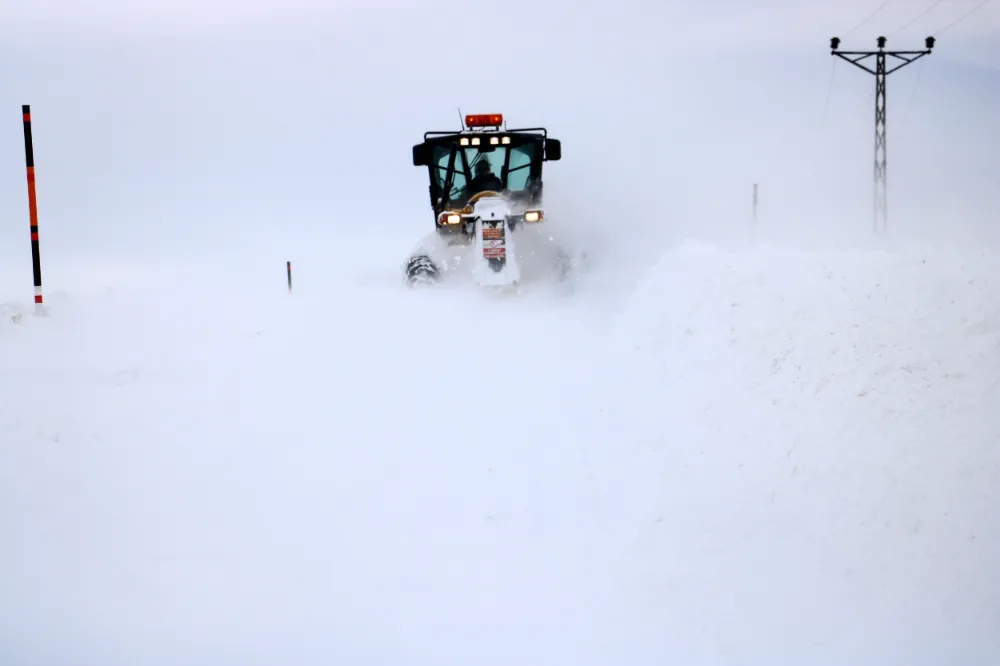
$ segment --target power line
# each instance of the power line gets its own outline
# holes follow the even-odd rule
[[[945,26],[945,27],[935,31],[935,34],[940,34],[949,29],[962,22],[991,2],[991,0],[982,0],[977,5],[967,12],[959,17],[954,21]]]
[[[923,68],[923,62],[917,64],[916,70],[917,70],[913,88],[910,97],[909,102],[912,106],[913,101],[915,97]]]
[[[889,5],[894,0],[883,0],[874,10],[861,21],[848,31],[843,34],[845,37],[853,33],[870,21]],[[833,85],[834,75],[836,68],[836,61],[834,61],[834,66],[831,71],[831,75],[822,117],[821,120],[821,127],[825,122],[828,111],[829,103]],[[875,92],[874,89],[872,94],[874,99]]]
[[[894,0],[884,0],[872,13],[846,33],[844,33],[844,37],[845,37],[851,34],[867,23],[884,9],[889,4]]]
[[[980,0],[980,2],[941,29],[934,31],[934,34],[939,34],[959,24],[990,3],[993,0]],[[923,68],[923,63],[918,63],[916,70],[916,75],[912,91],[910,96],[909,103],[912,104],[918,89]],[[928,14],[936,7],[941,4],[944,0],[936,0],[933,5],[902,27],[896,30],[897,33],[914,23],[922,17]]]
[[[891,36],[904,30],[914,24],[922,18],[927,15],[940,5],[945,0],[936,0],[925,10],[899,28],[898,28],[887,36]]]
[[[828,114],[829,107],[836,69],[837,61],[833,59],[832,64],[830,78],[826,95],[823,112],[821,119],[821,126],[825,125],[825,121]]]
[[[843,33],[845,37],[853,33],[866,24],[890,4],[894,0],[884,0],[872,12],[847,32]],[[836,59],[831,69],[831,73],[823,114],[821,118],[821,127],[824,123],[828,113],[829,104],[833,85],[836,68]]]

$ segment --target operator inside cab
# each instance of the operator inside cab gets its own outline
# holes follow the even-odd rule
[[[503,191],[503,182],[492,172],[490,164],[485,158],[476,163],[474,169],[474,176],[470,183],[469,192],[470,196],[486,191]]]

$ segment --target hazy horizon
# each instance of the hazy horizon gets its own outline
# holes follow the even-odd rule
[[[9,117],[0,128],[0,252],[23,262],[27,220],[19,105],[32,104],[43,253],[121,256],[167,251],[182,257],[203,247],[231,247],[239,238],[278,239],[289,254],[302,236],[368,224],[416,237],[426,231],[426,175],[410,165],[410,147],[428,129],[456,127],[459,111],[503,112],[511,125],[543,125],[564,141],[566,159],[549,170],[550,196],[576,228],[600,235],[607,215],[626,215],[636,225],[688,235],[730,233],[745,221],[752,182],[758,182],[771,229],[803,234],[866,233],[870,224],[873,78],[828,54],[829,36],[841,34],[845,47],[872,48],[875,35],[904,25],[930,5],[896,1],[851,33],[878,5],[860,2],[806,10],[792,3],[685,5],[636,2],[574,4],[514,2],[503,12],[440,1],[418,9],[404,3],[200,3],[147,5],[144,11],[107,0],[78,15],[74,3],[20,4],[0,28],[0,58],[7,73],[0,97]],[[987,169],[997,165],[988,140],[997,137],[999,54],[982,46],[1000,43],[1000,9],[991,3],[941,36],[934,54],[889,77],[890,208],[897,228],[933,227],[942,214],[978,216],[998,208]],[[944,3],[889,42],[920,48],[926,29],[946,25],[972,6],[959,1]],[[449,25],[471,46],[503,35],[486,62],[427,47]],[[658,222],[638,212],[650,196],[668,205]],[[571,200],[573,190],[589,192],[587,202]]]
[[[603,231],[597,218],[622,212],[633,217],[645,198],[667,199],[670,211],[653,226],[698,234],[746,215],[751,184],[758,181],[774,229],[793,224],[798,234],[870,226],[873,79],[829,54],[829,36],[842,35],[844,47],[873,48],[876,35],[900,28],[931,5],[896,1],[851,33],[879,4],[856,2],[809,9],[787,2],[698,4],[513,2],[502,11],[440,0],[417,8],[405,3],[232,2],[132,5],[106,0],[83,12],[74,3],[20,4],[0,28],[0,58],[6,72],[0,105],[8,110],[0,132],[0,247],[21,257],[27,220],[19,105],[33,105],[42,251],[128,254],[160,245],[183,256],[199,244],[228,244],[247,231],[277,237],[357,226],[360,214],[397,233],[426,232],[426,175],[409,164],[410,148],[425,130],[456,127],[459,111],[503,112],[511,125],[543,125],[564,141],[566,160],[549,170],[550,194],[577,226]],[[993,119],[1000,113],[1000,8],[991,3],[941,35],[935,53],[889,77],[889,161],[891,213],[902,229],[908,216],[979,215],[998,208],[987,169],[997,166],[989,140],[999,136]],[[929,29],[946,25],[975,5],[956,0],[944,3],[889,41],[893,47],[920,48]],[[429,47],[448,28],[471,47],[503,35],[485,61]],[[569,198],[578,187],[592,198],[586,204]],[[802,223],[807,212],[824,219]]]

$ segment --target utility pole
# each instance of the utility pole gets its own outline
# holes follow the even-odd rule
[[[886,37],[881,36],[877,38],[878,51],[839,51],[840,38],[836,37],[831,38],[831,54],[839,57],[876,77],[875,102],[875,147],[874,180],[873,224],[875,232],[886,230],[888,217],[886,128],[886,79],[888,75],[924,56],[930,54],[935,44],[935,37],[925,38],[925,50],[917,51],[885,51]],[[871,68],[861,61],[875,56],[875,69]],[[887,67],[887,57],[894,58],[893,67]]]

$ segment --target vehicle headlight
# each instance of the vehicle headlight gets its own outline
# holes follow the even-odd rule
[[[525,213],[524,218],[526,222],[538,222],[544,220],[544,215],[543,211],[529,211]]]

